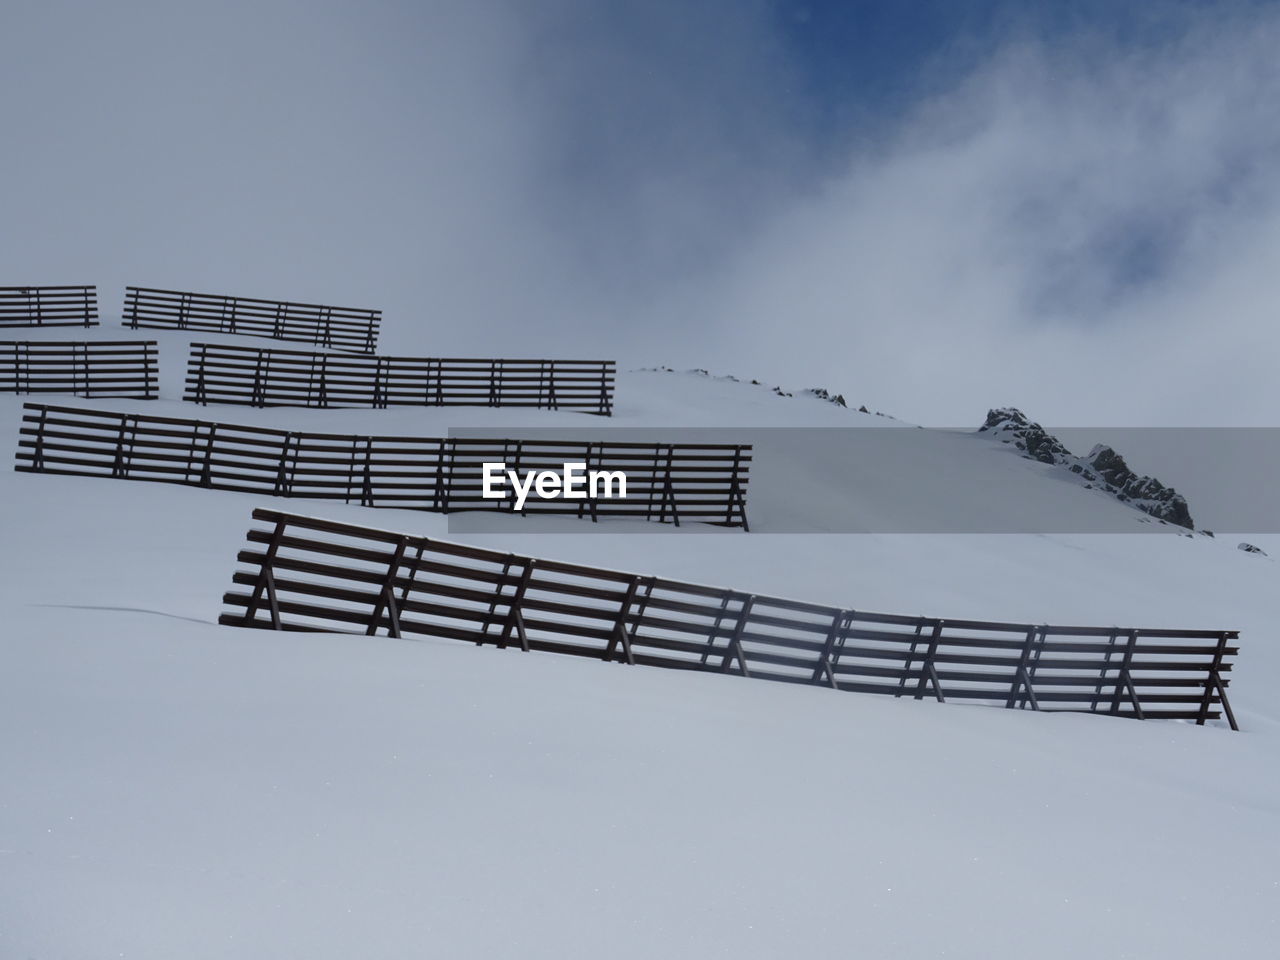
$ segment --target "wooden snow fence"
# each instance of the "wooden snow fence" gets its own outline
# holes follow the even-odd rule
[[[0,393],[35,394],[40,393],[65,393],[87,398],[110,397],[154,399],[157,394],[157,347],[155,341],[0,341]]]
[[[583,463],[586,470],[625,473],[627,480],[626,498],[542,499],[530,494],[522,512],[673,522],[697,522],[747,528],[746,497],[752,447],[739,444],[678,444],[440,437],[436,438],[338,435],[28,403],[24,407],[16,470],[156,481],[275,496],[336,500],[368,506],[448,512],[475,510],[514,512],[515,500],[483,498],[483,463],[503,463],[522,476],[533,470],[562,470],[567,462]]]
[[[192,343],[184,399],[202,404],[219,403],[262,406],[348,407],[433,406],[533,407],[542,409],[575,411],[611,416],[615,368],[614,361],[514,359],[415,358],[345,355]]]
[[[44,326],[96,326],[98,322],[96,287],[91,285],[72,286],[0,286],[0,328]]]
[[[304,342],[322,347],[372,354],[376,348],[381,316],[380,310],[347,308],[326,305],[188,292],[129,286],[126,291],[123,313],[124,325],[131,328],[151,328],[204,331]]]
[[[433,637],[651,666],[722,673],[864,693],[1047,711],[1078,711],[1141,719],[1177,719],[1202,724],[1222,718],[1238,730],[1227,697],[1236,631],[1063,626],[901,616],[817,604],[531,557],[258,508],[219,622],[226,625],[293,630]]]

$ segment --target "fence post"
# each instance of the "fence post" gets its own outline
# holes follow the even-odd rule
[[[121,415],[111,476],[115,478],[127,478],[131,464],[134,443],[136,442],[137,420],[136,415]],[[126,434],[128,434],[127,445],[128,449],[126,454]]]
[[[636,640],[641,623],[645,615],[657,579],[651,576],[638,578],[645,586],[644,592],[640,599],[639,605],[631,619],[631,624],[628,634],[629,643],[634,644]]]
[[[332,334],[331,323],[332,307],[324,306],[321,309],[319,318],[321,322],[320,328],[317,332],[317,341],[327,348],[332,348]],[[322,331],[323,337],[318,336]]]
[[[944,620],[936,620],[933,629],[922,665],[920,678],[918,682],[914,699],[919,700],[923,699],[928,683],[932,681],[934,696],[938,702],[945,702],[941,688],[934,661],[942,632]]]
[[[737,445],[735,449],[730,489],[725,524],[732,527],[734,508],[736,504],[744,532],[749,532],[749,526],[745,511],[745,498],[740,480],[741,476],[741,461],[743,446]]]
[[[456,443],[453,437],[443,439],[440,467],[436,480],[435,493],[436,510],[446,514],[450,513],[453,478],[456,452]]]
[[[1031,654],[1023,669],[1023,673],[1028,690],[1033,687],[1036,677],[1039,663],[1044,651],[1050,629],[1049,625],[1045,624],[1037,626],[1035,638],[1031,648]],[[1024,709],[1031,699],[1025,691],[1016,704],[1018,709]],[[1039,709],[1038,700],[1035,709]]]
[[[596,445],[588,441],[584,456],[585,468],[588,486],[588,498],[578,506],[577,517],[581,519],[585,511],[589,511],[593,523],[598,522],[598,502],[596,497],[591,494],[591,485],[590,478],[593,467],[593,451]],[[601,444],[601,451],[604,445]]]
[[[486,614],[480,630],[481,638],[476,641],[476,646],[481,646],[487,636],[500,600],[502,591],[505,587],[511,566],[518,558],[513,554],[507,554],[497,583],[494,595],[490,600]]]
[[[150,342],[144,345],[144,359],[145,399],[155,399],[158,395],[157,346],[155,342]]]
[[[389,359],[380,356],[375,358],[372,405],[374,409],[383,409],[387,408],[386,369],[384,365],[389,365]]]
[[[361,505],[367,507],[374,507],[374,494],[371,475],[372,451],[373,437],[365,437],[365,443],[363,469],[363,477]]]
[[[1118,630],[1113,628],[1108,638],[1103,660],[1090,709],[1090,712],[1095,712],[1102,697],[1102,691],[1106,683],[1106,674],[1109,669],[1118,637]]]
[[[738,660],[741,675],[749,679],[750,675],[741,642],[741,637],[745,630],[755,599],[755,594],[745,595],[742,605],[739,609],[735,626],[719,668],[719,672],[728,672],[734,657]]]
[[[1128,692],[1137,710],[1139,718],[1143,715],[1137,702],[1136,693],[1131,682],[1129,671],[1137,641],[1137,630],[1129,630],[1128,639],[1115,683],[1110,713],[1118,715],[1122,693]]]
[[[432,495],[432,510],[436,512],[443,512],[443,481],[446,469],[446,449],[451,442],[451,438],[438,438],[436,445],[436,459],[435,459]]]
[[[602,659],[609,662],[613,659],[615,651],[620,644],[625,662],[631,665],[636,664],[632,650],[631,638],[626,629],[626,623],[631,605],[634,600],[642,578],[638,575],[633,575],[622,600],[611,634]]]
[[[315,404],[321,408],[328,408],[329,404],[328,389],[328,372],[327,368],[328,358],[328,354],[322,354],[320,358],[320,364],[319,379],[317,397],[318,402]]]
[[[89,343],[77,343],[73,345],[72,356],[73,380],[73,391],[76,395],[88,398],[92,395],[90,380],[89,356]]]
[[[204,487],[210,487],[212,483],[211,462],[214,450],[217,427],[218,423],[210,423],[205,446],[200,478],[200,485]]]
[[[273,495],[278,496],[291,497],[293,480],[296,473],[298,452],[300,448],[300,436],[293,432],[289,432],[284,435],[280,456],[280,460],[274,485]],[[288,464],[292,453],[292,467]]]
[[[196,361],[196,382],[193,397],[194,402],[203,405],[207,405],[206,377],[206,355],[207,345],[199,343]]]
[[[701,656],[700,663],[705,666],[714,648],[714,644],[721,627],[724,618],[728,610],[728,604],[734,595],[732,591],[725,591],[722,595],[721,602],[714,621],[708,633],[708,643]]]
[[[650,471],[648,489],[648,496],[646,504],[646,521],[652,521],[659,490],[659,474],[660,470],[659,459],[661,450],[660,445],[654,443],[649,465]]]
[[[522,469],[523,449],[524,439],[519,439],[515,441],[515,453],[512,469],[519,475]],[[515,512],[516,498],[513,496],[509,498],[511,513]],[[504,442],[504,457],[505,455],[506,446]]]
[[[374,636],[385,608],[389,622],[388,632],[390,636],[399,639],[401,635],[399,612],[394,593],[395,581],[408,544],[408,536],[401,536],[398,541],[371,616],[366,632],[366,636]]]
[[[608,361],[601,362],[600,383],[600,391],[599,412],[603,415],[608,416],[612,416],[612,407],[609,395],[607,377],[609,366]]]
[[[188,457],[187,472],[183,477],[189,482],[191,473],[195,468],[195,459],[202,426],[208,428],[203,449],[198,479],[198,485],[206,488],[211,486],[211,464],[217,423],[206,423],[197,420],[192,426],[192,439]]]
[[[666,465],[663,474],[663,483],[658,522],[665,522],[668,503],[670,505],[673,522],[676,527],[680,526],[679,512],[672,481],[672,477],[674,450],[674,446],[668,445]]]
[[[855,610],[838,610],[833,617],[832,622],[828,630],[820,656],[811,679],[811,683],[820,683],[824,673],[831,687],[838,689],[835,671],[840,651],[842,650],[847,628],[855,616]]]
[[[197,420],[190,423],[190,433],[186,461],[183,474],[183,482],[187,484],[191,483],[192,474],[195,468],[195,460],[197,445],[199,439],[202,422]]]
[[[499,394],[497,385],[498,379],[498,365],[500,361],[495,359],[490,361],[488,393],[487,405],[491,407],[495,407],[499,405]]]
[[[415,582],[420,566],[425,547],[429,541],[422,539],[418,541],[414,559],[410,566],[409,574],[401,590],[400,601],[401,606],[403,606],[409,595],[411,588]]]
[[[307,390],[305,402],[306,407],[327,407],[327,387],[326,378],[327,354],[318,353],[312,355],[307,377]],[[319,376],[317,376],[317,366],[319,370]]]
[[[40,415],[37,426],[36,438],[32,458],[32,470],[44,470],[44,449],[46,425],[48,410],[47,406],[41,404]]]
[[[519,637],[522,650],[527,652],[531,649],[526,631],[521,605],[531,579],[537,561],[533,559],[524,559],[525,567],[515,592],[508,603],[508,614],[505,620],[504,627],[497,644],[500,649],[505,648],[513,628]]]
[[[925,620],[922,616],[916,624],[913,637],[905,659],[902,665],[902,671],[894,697],[900,697],[905,693],[911,667],[915,660],[916,653],[921,639]]]
[[[1024,642],[1015,671],[1015,677],[1005,704],[1005,708],[1014,708],[1018,702],[1020,689],[1025,690],[1025,694],[1021,699],[1023,708],[1028,701],[1034,710],[1039,710],[1038,701],[1034,692],[1028,670],[1032,649],[1039,632],[1036,627],[1028,627]]]
[[[1220,668],[1225,655],[1228,637],[1227,632],[1221,632],[1219,636],[1215,653],[1204,682],[1205,690],[1196,724],[1201,726],[1206,723],[1215,687],[1219,693],[1233,730],[1237,729],[1234,719],[1226,700],[1225,689],[1220,676]]]
[[[253,626],[257,609],[265,592],[271,615],[272,629],[282,630],[282,624],[273,573],[273,565],[287,525],[287,520],[281,517],[277,522],[269,544],[260,565],[258,578],[246,608],[243,622],[245,626]]]
[[[20,394],[30,393],[30,344],[26,341],[20,341],[13,344],[15,381],[17,386],[16,392]]]
[[[547,407],[551,410],[559,410],[559,401],[557,389],[557,381],[556,360],[549,360],[547,366],[546,380],[547,396]]]
[[[1224,683],[1219,674],[1215,674],[1215,681],[1223,710],[1228,720],[1230,727],[1233,731],[1239,731],[1239,727],[1235,718],[1227,696]]]
[[[251,396],[251,405],[257,407],[265,407],[266,393],[266,380],[270,374],[271,351],[268,349],[258,351],[254,372],[254,378]]]

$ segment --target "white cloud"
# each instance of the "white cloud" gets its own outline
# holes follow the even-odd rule
[[[1076,42],[1010,44],[957,88],[918,108],[888,144],[851,160],[847,169],[762,232],[693,309],[718,318],[726,355],[742,370],[812,380],[909,418],[931,423],[977,423],[990,405],[1021,404],[1045,423],[1273,423],[1279,391],[1270,375],[1279,346],[1272,281],[1280,239],[1280,130],[1274,125],[1274,104],[1280,101],[1277,18],[1271,14],[1217,23],[1205,15],[1184,38],[1139,50]]]
[[[127,282],[383,307],[386,349],[425,353],[613,355],[624,364],[698,365],[798,386],[822,384],[881,409],[926,423],[977,423],[990,405],[1018,404],[1044,423],[1273,423],[1276,409],[1274,271],[1280,239],[1275,103],[1280,102],[1279,21],[1272,11],[1198,12],[1183,34],[1119,48],[1093,37],[1009,41],[954,88],[857,137],[844,164],[819,162],[806,107],[773,31],[770,5],[437,3],[227,3],[189,7],[135,0],[113,5],[13,3],[0,59],[0,107],[10,138],[0,190],[6,229],[0,239],[6,282],[99,282],[106,307]]]

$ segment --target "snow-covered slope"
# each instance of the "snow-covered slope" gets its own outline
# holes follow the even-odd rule
[[[429,641],[245,631],[214,624],[253,508],[268,498],[161,485],[0,472],[0,771],[0,956],[7,957],[700,957],[991,956],[1272,957],[1280,912],[1280,714],[1275,636],[1277,562],[1235,549],[1235,542],[1173,535],[798,535],[816,514],[783,502],[782,488],[804,482],[801,503],[843,503],[845,529],[878,529],[906,506],[967,489],[971,509],[1055,511],[1068,522],[1104,516],[1130,530],[1152,530],[1143,514],[1067,482],[986,437],[915,429],[806,397],[694,374],[620,373],[615,428],[732,427],[760,434],[749,504],[755,534],[600,536],[569,520],[488,517],[485,530],[462,534],[439,515],[290,500],[299,512],[797,598],[905,613],[1036,621],[1241,629],[1241,652],[1230,693],[1244,731],[912,702]],[[182,336],[161,333],[168,400],[68,403],[340,432],[434,434],[451,428],[594,427],[594,418],[521,410],[199,410],[176,401]],[[845,458],[825,462],[775,428],[854,425],[905,430],[901,462],[861,471]],[[0,397],[0,449],[14,450],[22,398]]]

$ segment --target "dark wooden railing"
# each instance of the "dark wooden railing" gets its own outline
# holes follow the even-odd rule
[[[96,326],[98,320],[96,286],[0,286],[0,327],[61,326]]]
[[[0,393],[65,393],[85,397],[112,397],[154,399],[157,391],[157,349],[155,341],[0,341]]]
[[[184,399],[202,404],[223,403],[259,406],[356,407],[383,408],[394,405],[524,407],[573,410],[611,416],[615,366],[613,361],[367,357],[192,343]]]
[[[626,499],[544,500],[531,493],[522,512],[674,522],[699,522],[747,528],[746,494],[752,451],[749,445],[673,444],[333,435],[46,405],[25,404],[16,467],[20,471],[149,480],[287,497],[338,500],[370,506],[450,512],[477,510],[514,512],[515,501],[482,498],[482,463],[502,462],[522,475],[531,470],[561,470],[567,462],[585,462],[588,470],[624,472],[628,481]]]
[[[427,636],[663,667],[716,672],[860,692],[1043,710],[1092,712],[1142,719],[1217,720],[1224,714],[1232,729],[1238,729],[1226,696],[1236,631],[1057,626],[877,614],[523,556],[259,508],[230,591],[225,596],[220,624],[290,630]]]
[[[140,327],[205,331],[305,342],[324,347],[366,353],[375,352],[381,316],[380,310],[344,308],[332,306],[127,286],[123,317],[125,326],[136,329]]]

